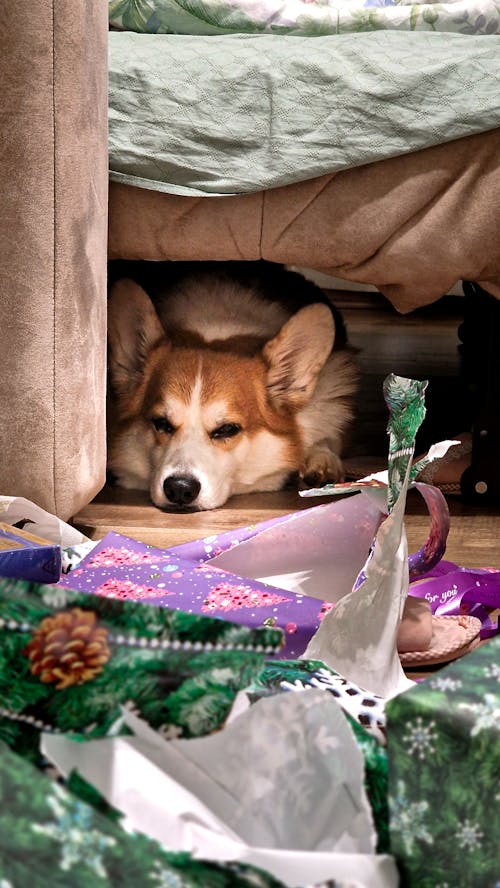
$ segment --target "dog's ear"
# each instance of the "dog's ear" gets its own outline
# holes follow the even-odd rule
[[[272,400],[278,407],[287,406],[298,409],[304,406],[313,394],[318,375],[330,354],[333,347],[335,336],[335,327],[332,313],[326,305],[318,303],[307,306],[299,311],[288,320],[277,335],[264,346],[263,353],[264,360],[267,365],[267,389]]]
[[[112,382],[118,391],[130,389],[130,386],[140,382],[145,360],[151,348],[161,340],[167,338],[151,300],[142,288],[131,279],[121,279],[112,286],[108,302],[108,332],[110,369]]]

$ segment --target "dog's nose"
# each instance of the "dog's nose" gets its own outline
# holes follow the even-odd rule
[[[173,504],[181,506],[190,505],[195,500],[199,493],[201,488],[200,482],[193,476],[172,475],[166,478],[163,484],[164,493],[168,500]]]

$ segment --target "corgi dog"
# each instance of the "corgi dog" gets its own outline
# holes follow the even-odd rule
[[[133,266],[154,266],[156,285],[148,288],[153,300],[136,278],[121,277],[111,285],[109,300],[109,366],[110,372],[108,468],[120,486],[148,490],[153,504],[167,511],[195,511],[219,508],[234,494],[281,489],[292,476],[309,486],[320,486],[342,477],[341,451],[344,434],[353,414],[353,401],[358,375],[353,352],[348,346],[342,319],[318,287],[298,274],[271,263],[174,263],[128,263]],[[158,287],[158,268],[169,270]]]

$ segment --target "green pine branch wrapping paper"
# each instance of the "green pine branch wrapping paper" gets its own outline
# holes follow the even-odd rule
[[[389,414],[387,433],[389,438],[388,459],[388,471],[387,512],[391,511],[400,495],[408,470],[408,481],[413,482],[421,470],[434,459],[444,454],[452,442],[442,442],[430,448],[429,453],[417,462],[412,464],[416,435],[426,415],[425,394],[428,382],[398,376],[392,372],[385,379],[383,385],[383,394]],[[304,497],[334,495],[357,491],[364,486],[363,480],[333,484],[327,484],[320,488],[311,488],[299,492]],[[386,480],[380,480],[385,473],[381,472],[371,478],[370,485],[374,488],[385,488]]]
[[[271,876],[249,866],[234,864],[221,865],[192,859],[188,854],[166,852],[158,843],[138,833],[126,833],[117,825],[40,772],[27,761],[0,743],[0,885],[4,888],[20,888],[29,884],[33,888],[104,888],[111,885],[123,888],[205,888],[280,888],[281,883]]]
[[[220,620],[148,605],[106,599],[33,583],[0,580],[0,739],[35,755],[39,730],[77,733],[87,738],[105,736],[117,722],[123,705],[133,706],[151,726],[166,733],[173,726],[179,736],[196,736],[213,731],[224,722],[237,692],[257,677],[265,657],[279,650],[283,636],[280,630],[266,627],[252,629]]]
[[[278,649],[282,633],[273,629],[249,630],[221,621],[153,608],[70,593],[61,601],[61,589],[5,580],[0,586],[3,616],[0,621],[0,690],[2,697],[0,737],[20,755],[40,764],[39,740],[42,729],[89,739],[113,733],[121,716],[120,704],[132,709],[165,736],[200,736],[221,726],[239,688],[260,684],[263,667],[273,670],[273,661],[264,662],[264,653]],[[78,868],[81,875],[72,884],[90,885],[89,866],[95,877],[108,872],[104,861],[114,854],[114,845],[100,827],[92,828],[93,814],[81,801],[87,801],[114,823],[120,817],[75,773],[66,784],[73,792],[63,798],[59,786],[51,791],[53,819],[35,820],[31,802],[19,795],[22,814],[5,805],[7,821],[0,825],[6,847],[0,853],[6,874],[17,888],[20,873],[25,872],[26,861],[11,835],[15,822],[25,838],[34,823],[39,825],[31,855],[42,857],[43,884],[59,885],[59,870]],[[362,728],[350,721],[365,762],[366,784],[379,834],[378,853],[387,849],[386,780],[386,754]],[[80,642],[83,633],[92,648],[88,657],[79,645],[78,654],[83,665],[82,682],[69,683],[66,675],[54,667],[54,649],[69,618],[71,630],[63,641],[63,650],[74,651],[73,640]],[[238,885],[234,868],[219,877],[217,868],[202,876],[170,875],[166,884],[212,886]],[[70,838],[77,827],[89,838],[84,869]],[[3,757],[3,799],[11,798],[8,783],[12,776],[8,758]],[[42,843],[49,845],[55,874],[49,878]],[[321,664],[296,664],[302,676]],[[289,670],[284,670],[281,679],[291,678]],[[59,865],[52,859],[60,851]],[[274,671],[276,693],[280,688]],[[279,884],[271,880],[262,885]],[[145,640],[154,647],[142,646]],[[244,886],[244,874],[238,876]]]
[[[279,651],[283,633],[270,627],[253,630],[220,620],[147,605],[90,596],[65,589],[0,579],[0,738],[20,756],[1,745],[0,763],[0,888],[18,888],[29,880],[33,886],[92,888],[111,884],[185,888],[280,887],[275,878],[248,867],[197,862],[185,853],[169,853],[143,835],[123,833],[118,812],[109,809],[93,788],[73,772],[65,788],[49,780],[25,758],[39,764],[39,735],[43,729],[84,740],[107,736],[120,729],[122,707],[130,708],[165,737],[198,737],[221,728],[240,689],[257,698],[283,692],[282,683],[307,685],[324,666],[317,661],[265,662],[265,656]],[[494,649],[489,644],[407,694],[390,702],[391,842],[406,883],[425,888],[462,883],[464,854],[475,884],[495,884],[494,824],[498,824],[499,733],[497,640]],[[390,376],[383,387],[389,409],[389,510],[397,500],[410,469],[416,433],[426,413],[423,400],[427,383]],[[387,753],[356,722],[348,719],[364,758],[365,781],[378,832],[378,853],[387,851]],[[496,804],[493,813],[485,798]],[[441,774],[447,774],[444,793]],[[439,807],[440,819],[431,816]]]
[[[282,643],[282,631],[265,627],[253,631],[221,620],[196,616],[177,611],[83,595],[68,590],[17,581],[0,581],[1,618],[0,628],[0,739],[34,762],[39,762],[39,733],[46,730],[91,739],[113,733],[121,719],[121,705],[132,710],[165,736],[192,737],[210,733],[222,726],[239,690],[249,687],[264,687],[266,671],[272,670],[274,694],[294,671],[304,677],[321,664],[309,664],[299,661],[290,665],[263,659],[265,655],[277,651]],[[50,641],[58,643],[57,633],[62,633],[61,620],[73,617],[77,632],[65,639],[68,650],[79,631],[95,621],[96,628],[89,642],[105,662],[89,667],[81,683],[68,684],[51,662]],[[387,819],[380,800],[384,794],[385,754],[373,751],[379,744],[360,727],[356,734],[367,764],[367,784],[376,797],[376,820],[380,836],[385,832]],[[38,666],[48,667],[47,682]],[[98,632],[106,633],[100,644],[95,638]]]

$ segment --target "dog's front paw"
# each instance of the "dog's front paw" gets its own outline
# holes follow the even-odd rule
[[[317,447],[311,449],[305,456],[304,462],[299,470],[299,477],[303,485],[307,487],[321,487],[329,483],[337,483],[343,479],[343,468],[341,460],[338,455],[326,448],[322,447]]]

